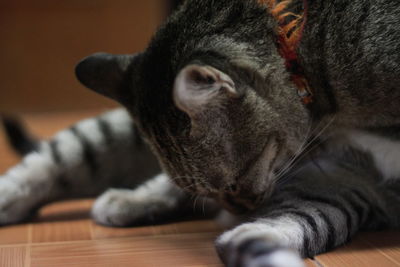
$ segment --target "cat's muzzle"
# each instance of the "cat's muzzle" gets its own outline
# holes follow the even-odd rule
[[[264,194],[260,195],[250,194],[240,194],[228,192],[224,192],[220,194],[220,202],[223,207],[229,211],[235,214],[243,214],[251,211],[256,209],[263,201],[265,199],[265,195]]]

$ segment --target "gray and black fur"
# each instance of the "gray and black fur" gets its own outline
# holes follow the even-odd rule
[[[80,123],[58,134],[51,140],[42,142],[0,180],[0,223],[7,224],[23,220],[36,208],[47,202],[69,197],[94,196],[109,187],[131,189],[110,189],[98,198],[93,208],[93,219],[102,224],[122,226],[145,222],[155,222],[192,215],[197,196],[204,202],[205,210],[223,209],[237,215],[238,224],[217,239],[216,247],[226,266],[303,266],[299,256],[308,257],[331,250],[347,242],[359,231],[400,227],[400,168],[398,162],[400,147],[398,136],[399,113],[400,27],[395,23],[400,14],[400,2],[392,0],[369,1],[365,0],[308,1],[307,20],[298,50],[301,65],[314,92],[314,102],[309,106],[303,105],[277,48],[277,23],[266,7],[253,0],[187,0],[159,30],[144,52],[132,55],[95,54],[83,60],[76,68],[77,78],[86,86],[123,104],[128,111],[118,110]],[[157,161],[147,149],[148,144],[165,173],[151,178],[157,170]],[[303,0],[294,0],[289,9],[304,10]]]

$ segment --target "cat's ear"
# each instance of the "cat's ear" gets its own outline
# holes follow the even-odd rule
[[[126,73],[133,60],[138,56],[136,55],[115,55],[104,53],[97,53],[83,59],[76,67],[75,71],[77,79],[85,86],[90,89],[105,96],[109,97],[118,101],[124,94],[124,83],[126,80]]]
[[[231,97],[238,97],[239,95],[232,79],[226,74],[210,66],[190,65],[180,71],[176,78],[174,85],[174,101],[178,108],[190,115],[195,115],[202,112],[207,105],[210,104],[215,103],[215,101],[222,101],[226,98]]]

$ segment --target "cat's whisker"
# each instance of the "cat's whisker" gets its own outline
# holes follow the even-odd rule
[[[314,147],[318,146],[318,144],[315,145],[314,142],[315,141],[320,138],[323,134],[332,124],[336,118],[336,116],[333,116],[329,122],[323,127],[319,133],[312,138],[307,146],[304,150],[305,150],[312,145],[314,145]],[[309,153],[312,150],[310,150],[306,153],[302,153],[302,157],[306,155],[305,154]]]
[[[202,208],[203,216],[205,216],[205,202],[208,195],[208,194],[204,196],[203,197],[203,201]]]
[[[193,212],[197,211],[196,210],[196,208],[197,200],[198,200],[200,196],[198,195],[196,195],[196,196],[193,203]]]
[[[277,181],[276,185],[278,188],[282,185],[284,184],[291,179],[296,175],[303,169],[301,167],[299,168],[294,171],[290,173],[290,175],[285,176],[281,179]]]
[[[186,186],[181,188],[182,190],[186,190],[196,185],[194,184],[190,184]]]
[[[279,178],[281,179],[277,179],[277,186],[279,186],[286,183],[289,180],[295,176],[301,169],[302,168],[298,168],[298,169],[291,173],[287,176],[284,175],[287,173],[281,174],[283,175]],[[319,144],[314,144],[308,151],[304,152],[298,160],[299,161],[305,157],[306,155],[319,146]]]
[[[301,153],[300,153],[297,155],[296,156],[284,170],[279,173],[279,176],[276,177],[277,182],[278,181],[282,180],[282,177],[299,161],[305,157],[305,155],[312,151],[314,148],[318,147],[319,144],[314,144],[309,150],[310,145],[314,143],[310,142],[302,149]],[[308,152],[307,150],[308,149]]]
[[[291,164],[296,160],[296,156],[297,157],[304,151],[304,147],[305,147],[308,141],[309,137],[312,132],[311,130],[312,128],[312,123],[310,122],[308,129],[303,141],[299,147],[299,148],[294,154],[288,161],[289,162],[285,163],[283,168],[278,172],[276,176],[279,177],[280,177],[283,172],[284,174],[289,167],[290,169]],[[277,179],[279,179],[278,177]]]
[[[294,158],[296,159],[292,161],[290,166],[287,167],[284,172],[280,172],[276,179],[279,180],[285,175],[285,174],[294,164],[302,159],[309,153],[314,149],[319,146],[319,144],[315,144],[314,141],[321,137],[324,132],[329,128],[334,121],[336,117],[334,115],[331,120],[313,137],[303,149],[301,153]],[[307,151],[306,151],[311,145],[313,147]]]

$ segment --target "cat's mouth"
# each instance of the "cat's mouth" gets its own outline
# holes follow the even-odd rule
[[[257,180],[253,175],[253,182],[249,182],[249,180],[242,179],[242,181],[247,181],[244,183],[237,183],[235,187],[236,190],[226,190],[222,192],[219,192],[218,197],[219,201],[224,208],[231,212],[235,214],[242,214],[247,213],[253,211],[257,209],[270,198],[276,189],[277,183],[275,173],[276,173],[275,169],[274,167],[271,172],[269,172],[265,175],[260,175]]]
[[[225,193],[221,193],[219,197],[219,201],[224,208],[231,212],[235,214],[243,214],[254,210],[265,200],[266,194],[258,194],[260,195],[250,194],[238,195],[230,193],[227,193],[223,192]]]

